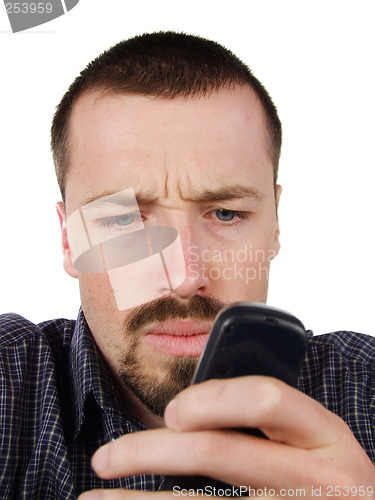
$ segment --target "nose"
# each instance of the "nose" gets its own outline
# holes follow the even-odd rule
[[[184,265],[185,278],[183,280],[176,288],[174,288],[172,293],[179,298],[188,298],[197,294],[203,295],[208,292],[209,282],[206,272],[201,259],[201,253],[202,237],[198,234],[198,230],[190,226],[185,226],[177,228],[181,244],[183,255],[183,261],[181,258],[180,264]]]

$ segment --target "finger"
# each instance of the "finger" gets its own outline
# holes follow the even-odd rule
[[[172,492],[163,491],[157,492],[153,492],[138,490],[104,490],[94,490],[84,493],[78,497],[78,500],[172,500],[174,497]]]
[[[182,433],[167,429],[158,429],[150,431],[142,431],[132,434],[128,434],[100,448],[94,455],[92,459],[92,465],[96,473],[104,479],[141,474],[179,474],[182,470],[187,474],[208,474],[215,468],[219,460],[225,463],[235,442],[243,440],[243,436],[233,431],[201,431],[190,433]],[[215,464],[211,466],[204,462],[212,463],[212,459]],[[251,439],[252,437],[244,436]]]
[[[92,490],[84,493],[78,497],[78,500],[171,500],[177,496],[186,497],[188,492],[182,491],[178,494],[164,491],[152,492],[148,492],[137,490]],[[260,497],[251,495],[251,499],[263,498],[270,498],[274,496],[263,495]],[[204,495],[195,492],[194,497],[201,497]]]
[[[291,484],[302,484],[305,476],[306,451],[234,431],[201,431],[189,433],[176,432],[166,429],[150,430],[124,436],[99,449],[95,454],[92,461],[95,472],[101,477],[107,479],[144,473],[175,475],[183,474],[208,476],[238,486],[248,486],[284,488]]]
[[[282,442],[307,449],[312,449],[334,444],[338,439],[345,425],[343,421],[327,410],[319,403],[299,391],[276,379],[268,377],[249,376],[223,380],[212,380],[192,386],[180,393],[168,406],[165,413],[165,422],[168,427],[185,431],[211,429],[245,427],[259,428],[272,440]]]

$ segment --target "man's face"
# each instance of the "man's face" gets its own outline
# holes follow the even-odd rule
[[[153,289],[158,289],[160,298],[120,311],[107,272],[94,273],[76,272],[63,223],[64,266],[69,274],[79,277],[82,305],[91,332],[114,376],[129,386],[142,402],[156,414],[161,414],[166,403],[189,383],[196,361],[204,346],[215,315],[226,304],[240,300],[266,302],[269,264],[279,250],[278,227],[272,165],[263,109],[249,87],[224,90],[201,98],[158,99],[136,95],[106,95],[92,93],[80,98],[73,111],[70,132],[70,167],[66,182],[66,204],[58,208],[63,220],[94,200],[133,188],[144,227],[165,226],[176,229],[182,245],[185,280],[176,288],[170,291],[162,280],[152,283]],[[131,219],[127,210],[119,205],[109,220],[122,231]],[[131,296],[132,282],[116,284],[121,293]]]

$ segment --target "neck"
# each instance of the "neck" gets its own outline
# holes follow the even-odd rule
[[[149,429],[161,428],[165,426],[163,417],[157,416],[150,411],[133,393],[133,392],[122,384],[122,386],[119,390],[121,398],[124,404],[129,411]]]

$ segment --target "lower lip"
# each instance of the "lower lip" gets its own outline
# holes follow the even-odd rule
[[[174,356],[200,356],[207,342],[209,334],[185,335],[147,334],[144,340],[149,344],[150,344],[155,348],[168,354]]]

